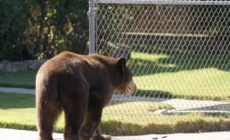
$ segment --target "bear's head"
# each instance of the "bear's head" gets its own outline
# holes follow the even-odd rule
[[[121,58],[117,58],[116,60],[116,64],[117,70],[118,70],[120,74],[119,79],[121,79],[121,80],[118,85],[114,90],[114,92],[116,92],[120,91],[124,93],[126,95],[130,95],[134,92],[135,92],[137,88],[135,82],[133,80],[133,74],[131,70],[127,67],[126,63],[126,59],[122,57]],[[102,55],[110,57],[106,52],[103,52]]]

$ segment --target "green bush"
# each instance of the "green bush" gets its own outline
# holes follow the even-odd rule
[[[82,54],[87,52],[86,46],[88,39],[88,21],[87,17],[88,1],[82,0],[75,1],[73,0],[40,0],[1,0],[0,3],[0,45],[0,60],[4,59],[14,61],[26,59],[30,59],[51,58],[56,54],[62,51],[67,50]]]
[[[25,46],[23,42],[26,36],[22,33],[26,30],[27,25],[27,21],[26,16],[23,12],[23,1],[21,0],[13,1],[15,0],[1,0],[0,3],[0,52],[0,59],[15,60],[21,59],[23,58],[23,54],[25,50]]]

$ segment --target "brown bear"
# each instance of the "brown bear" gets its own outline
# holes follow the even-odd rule
[[[136,86],[132,78],[132,71],[127,67],[125,58],[113,58],[108,56],[106,52],[101,55],[80,55],[69,52],[63,52],[58,55],[45,62],[40,68],[36,76],[36,101],[37,127],[39,136],[39,140],[52,140],[53,127],[61,112],[64,111],[65,121],[64,140],[108,140],[112,138],[109,136],[103,136],[101,135],[98,127],[100,123],[103,109],[110,101],[114,92],[121,91],[128,95],[136,90]]]

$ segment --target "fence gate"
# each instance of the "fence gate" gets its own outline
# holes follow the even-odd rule
[[[114,94],[113,99],[103,112],[103,119],[101,127],[102,131],[106,132],[110,131],[109,126],[112,128],[110,134],[125,135],[159,133],[194,132],[219,131],[230,130],[230,43],[230,1],[212,0],[125,0],[90,0],[90,5],[88,14],[90,23],[90,53],[100,53],[105,50],[113,57],[126,57],[128,61],[128,65],[132,70],[135,76],[134,79],[137,85],[138,89],[132,96],[125,96],[120,93]]]

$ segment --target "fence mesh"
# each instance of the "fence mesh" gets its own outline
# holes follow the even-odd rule
[[[120,93],[114,94],[113,99],[108,107],[105,108],[103,115],[103,120],[116,120],[121,123],[124,128],[119,128],[122,134],[164,133],[181,132],[216,131],[230,129],[230,121],[229,117],[230,106],[229,102],[230,98],[230,45],[230,5],[167,5],[141,4],[97,3],[96,28],[96,50],[98,54],[106,50],[112,57],[126,57],[128,61],[128,65],[132,70],[135,76],[134,79],[138,89],[132,96],[124,96]],[[137,132],[134,130],[137,126],[141,126]],[[125,126],[133,128],[125,129]]]

